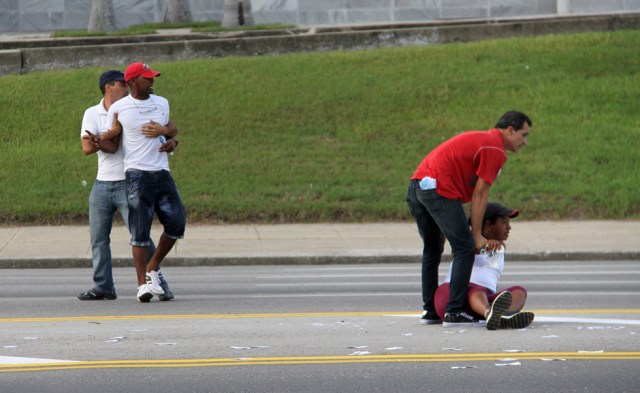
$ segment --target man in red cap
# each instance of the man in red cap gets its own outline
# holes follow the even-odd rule
[[[160,75],[160,73],[149,68],[145,63],[139,62],[134,62],[128,66],[125,72],[125,79],[127,82],[135,78],[142,76],[142,77],[152,79]]]
[[[153,93],[154,78],[161,74],[151,69],[145,63],[136,62],[129,65],[124,74],[125,80],[130,90],[130,95],[119,100],[109,108],[107,121],[110,125],[116,118],[121,125],[122,142],[129,211],[129,226],[133,256],[138,282],[138,290],[137,297],[140,302],[149,302],[154,295],[162,296],[164,292],[158,274],[158,266],[173,247],[177,239],[181,239],[184,235],[186,223],[186,214],[178,190],[170,173],[167,153],[159,149],[168,138],[177,135],[177,129],[172,129],[162,126],[170,123],[170,110],[168,100]],[[151,242],[150,234],[154,211],[164,228],[156,249],[147,264],[147,252]],[[117,128],[109,131],[105,139],[120,132]]]
[[[120,146],[120,138],[116,137],[110,140],[100,140],[101,135],[108,130],[107,117],[108,110],[113,103],[128,95],[128,88],[123,71],[109,70],[99,76],[99,87],[103,97],[100,103],[89,108],[84,113],[81,131],[82,148],[85,155],[97,154],[98,168],[96,179],[91,190],[89,201],[89,220],[92,257],[94,287],[78,295],[79,300],[113,300],[117,298],[112,272],[112,263],[110,243],[110,235],[115,214],[118,210],[128,227],[128,209],[123,158],[124,154]],[[160,300],[171,300],[174,296],[159,270],[161,285],[165,293]],[[174,150],[177,141],[169,138],[162,149],[170,152]],[[149,250],[150,254],[154,252],[156,246],[152,244]],[[171,122],[167,127],[176,127]]]

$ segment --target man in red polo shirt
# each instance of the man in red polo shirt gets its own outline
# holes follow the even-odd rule
[[[486,131],[468,131],[453,137],[433,149],[420,164],[411,178],[407,196],[407,202],[424,244],[422,262],[422,284],[423,308],[422,324],[435,324],[442,323],[445,327],[479,322],[463,311],[475,254],[486,246],[489,251],[500,247],[499,241],[485,239],[481,233],[482,220],[488,200],[489,190],[507,159],[506,150],[516,152],[526,144],[532,122],[528,116],[521,112],[509,111],[502,116],[493,129]],[[445,238],[449,241],[453,255],[449,300],[443,322],[435,313],[434,295],[438,285],[438,269],[443,251]],[[471,230],[462,206],[470,201]]]

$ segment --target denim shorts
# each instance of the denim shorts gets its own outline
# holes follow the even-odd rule
[[[129,211],[128,220],[132,246],[149,246],[151,242],[150,233],[154,212],[156,213],[160,222],[164,228],[164,235],[173,239],[181,239],[184,235],[186,223],[186,213],[179,192],[169,171],[164,170],[151,172],[131,169],[126,171],[126,180]]]

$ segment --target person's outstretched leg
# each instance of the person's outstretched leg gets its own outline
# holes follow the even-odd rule
[[[170,252],[174,245],[177,239],[170,238],[164,234],[162,234],[159,240],[158,244],[154,253],[151,257],[146,267],[146,273],[157,271],[158,266],[162,262],[166,255]]]
[[[470,288],[468,295],[469,304],[472,310],[477,314],[485,318],[488,310],[490,306],[489,301],[487,295],[484,291],[480,290],[471,290]]]
[[[511,292],[513,297],[511,307],[507,310],[506,314],[512,314],[521,311],[524,307],[527,297],[527,293],[526,289],[520,286],[512,286],[512,287],[505,289]]]
[[[534,313],[526,311],[521,311],[524,307],[526,301],[527,295],[526,289],[520,286],[513,286],[506,289],[511,292],[512,292],[513,298],[511,307],[506,311],[501,320],[500,328],[505,329],[522,329],[528,327],[533,321],[535,317]]]
[[[486,326],[488,330],[497,330],[501,325],[501,320],[502,316],[507,309],[511,306],[512,298],[512,294],[508,291],[501,291],[493,300],[490,306],[486,315]]]

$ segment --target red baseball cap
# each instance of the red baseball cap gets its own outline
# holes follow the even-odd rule
[[[161,75],[160,73],[149,68],[145,63],[139,62],[132,63],[126,68],[124,76],[127,83],[131,79],[141,76],[147,78],[154,78]]]

